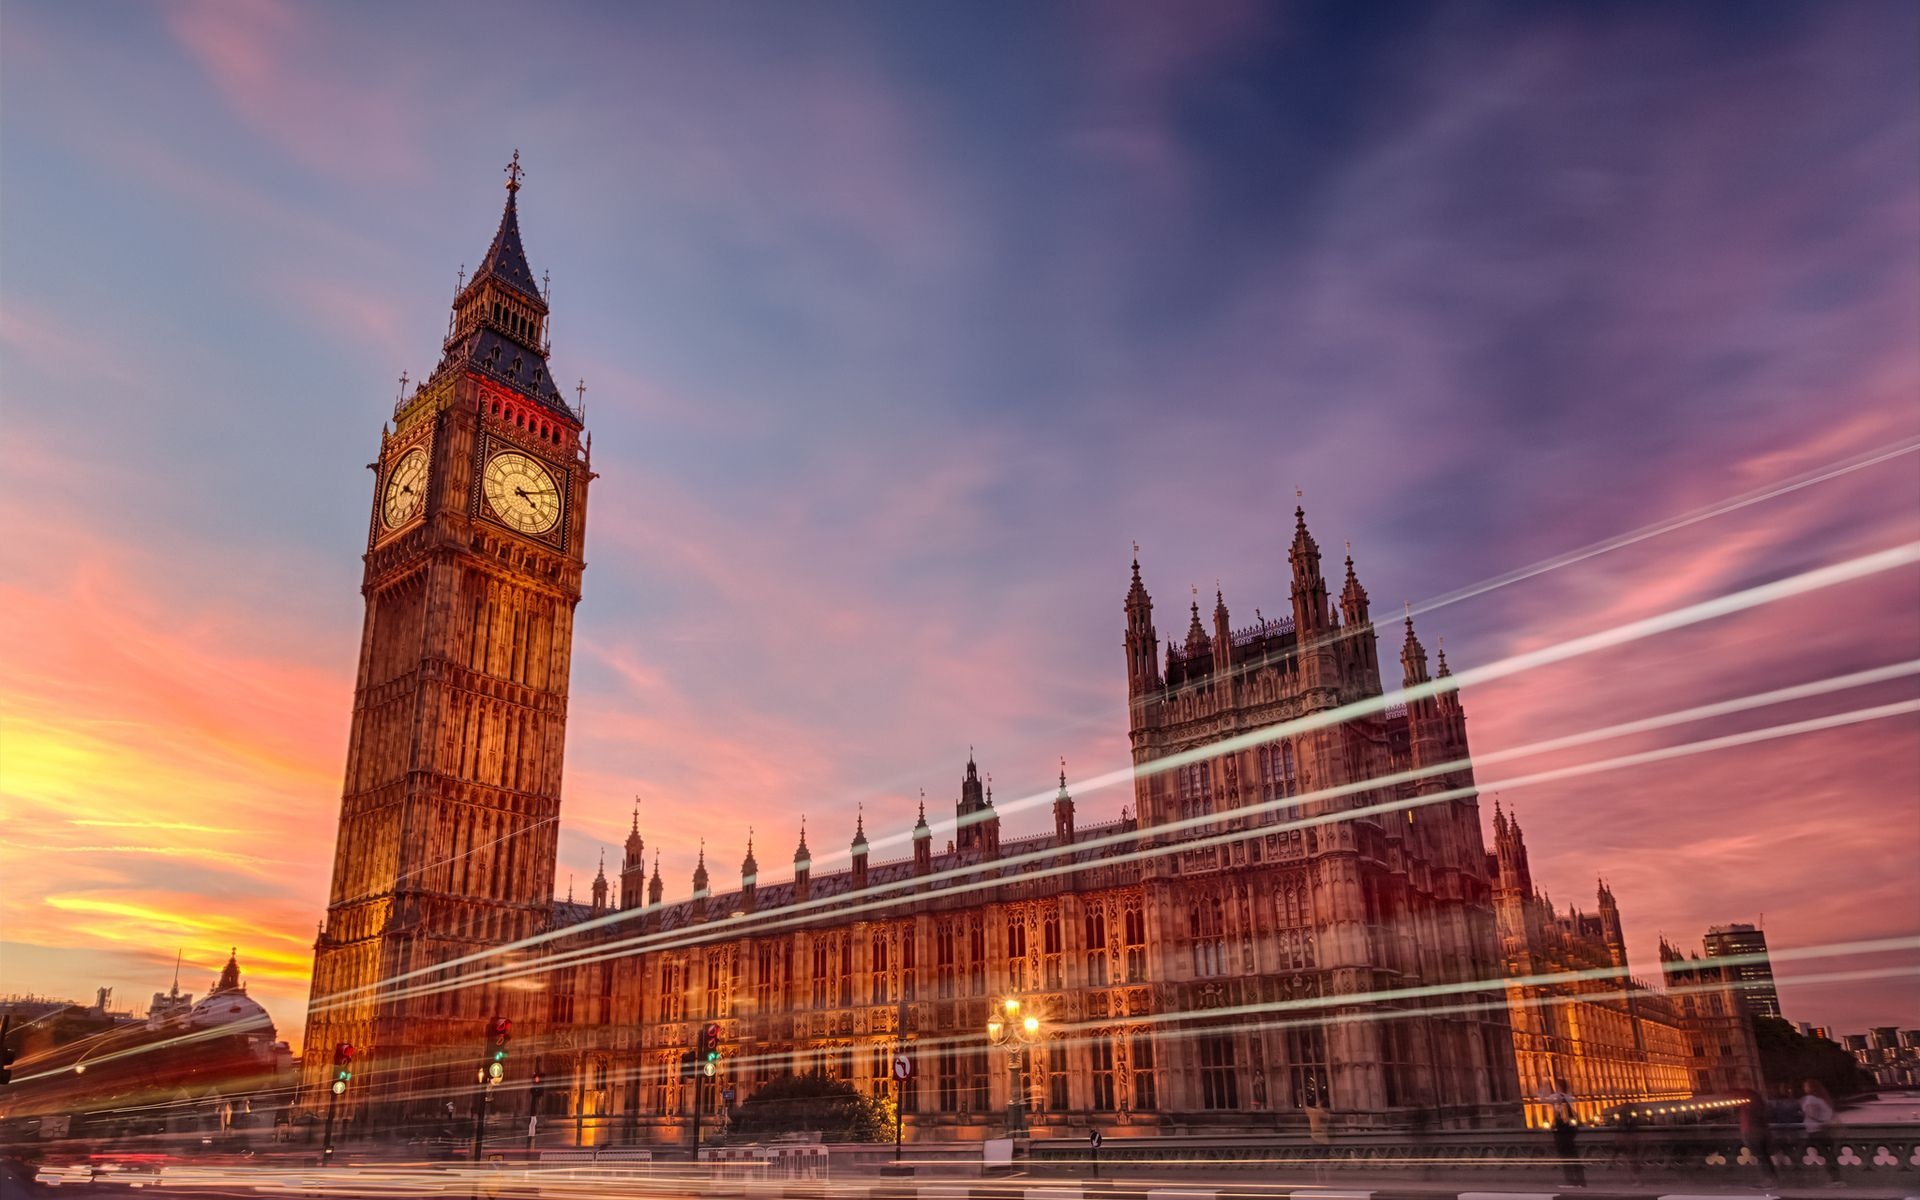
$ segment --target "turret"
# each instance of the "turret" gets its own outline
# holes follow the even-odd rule
[[[702,839],[695,869],[692,878],[692,897],[695,906],[696,916],[704,916],[706,902],[710,895],[709,874],[704,859],[704,839]]]
[[[750,826],[746,854],[741,867],[741,906],[744,911],[753,911],[757,889],[757,863],[753,849],[753,834]]]
[[[1413,620],[1409,614],[1405,621],[1405,637],[1401,654],[1403,669],[1403,687],[1411,688],[1430,681],[1426,653],[1414,630]]]
[[[926,819],[924,797],[924,792],[920,801],[918,818],[912,832],[914,871],[916,875],[929,875],[932,870],[932,833]]]
[[[988,858],[997,853],[998,837],[998,817],[991,807],[990,793],[981,779],[971,749],[963,778],[960,798],[956,805],[957,839],[958,849],[963,852],[974,851]]]
[[[1214,631],[1212,640],[1213,668],[1216,679],[1230,682],[1232,662],[1232,641],[1229,615],[1221,589],[1216,586],[1216,605],[1213,611]]]
[[[1064,765],[1062,758],[1059,780],[1059,788],[1053,803],[1053,811],[1055,819],[1057,844],[1064,846],[1074,841],[1075,825],[1074,802],[1068,790]]]
[[[810,870],[811,862],[810,851],[806,841],[805,818],[802,814],[799,841],[793,858],[794,880],[794,900],[805,901],[810,897]]]
[[[1289,553],[1289,560],[1292,571],[1292,600],[1297,634],[1303,650],[1314,634],[1327,630],[1331,624],[1331,610],[1325,581],[1321,574],[1319,550],[1305,523],[1303,507],[1297,506],[1295,535]]]
[[[1142,582],[1136,547],[1136,552],[1132,567],[1132,578],[1124,606],[1127,619],[1126,647],[1130,696],[1139,697],[1159,687],[1158,642],[1152,619],[1152,601]]]
[[[850,846],[851,868],[851,887],[857,890],[866,888],[868,879],[869,844],[864,831],[863,806],[857,813],[856,832]]]
[[[1597,892],[1599,915],[1604,939],[1613,965],[1624,967],[1628,961],[1622,921],[1616,900],[1607,883],[1603,879],[1598,881]]]
[[[648,887],[648,901],[650,906],[656,908],[662,904],[663,898],[664,885],[660,867],[660,855],[656,849],[656,854],[653,872]]]
[[[599,865],[596,876],[591,886],[591,910],[595,915],[606,912],[608,905],[609,883],[605,873],[605,852],[603,847],[600,856]]]
[[[1192,601],[1190,625],[1184,648],[1186,679],[1190,681],[1211,673],[1213,644],[1201,622],[1196,598]]]
[[[1351,553],[1345,557],[1345,580],[1341,594],[1341,609],[1344,622],[1349,627],[1370,621],[1369,595],[1357,578]]]
[[[638,908],[643,902],[646,875],[644,857],[644,843],[638,829],[638,801],[636,797],[630,832],[625,843],[620,875],[620,907],[624,910]]]
[[[1346,629],[1348,651],[1363,678],[1363,688],[1369,694],[1378,695],[1381,689],[1377,638],[1372,635],[1369,596],[1358,580],[1349,546],[1345,562],[1345,579],[1341,595],[1341,610]]]
[[[1534,894],[1524,837],[1517,817],[1506,818],[1496,799],[1495,828],[1495,856],[1498,866],[1496,886],[1516,893],[1523,897],[1529,897]]]

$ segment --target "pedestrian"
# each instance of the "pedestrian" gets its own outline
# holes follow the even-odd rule
[[[1415,1107],[1409,1115],[1409,1138],[1410,1144],[1409,1165],[1414,1179],[1425,1179],[1429,1161],[1428,1134],[1430,1115],[1425,1107]]]
[[[1743,1101],[1738,1110],[1739,1127],[1744,1147],[1757,1160],[1762,1180],[1770,1186],[1778,1184],[1778,1174],[1774,1163],[1771,1133],[1771,1110],[1764,1097],[1756,1090],[1744,1089]]]
[[[1315,1183],[1325,1183],[1328,1163],[1331,1156],[1331,1139],[1326,1110],[1315,1095],[1308,1095],[1304,1106],[1308,1123],[1310,1140],[1313,1145]]]
[[[1543,1098],[1549,1107],[1552,1137],[1556,1157],[1561,1164],[1566,1185],[1575,1188],[1585,1188],[1584,1168],[1577,1151],[1577,1118],[1574,1108],[1574,1099],[1564,1079],[1556,1078],[1553,1091]]]
[[[1837,1121],[1835,1108],[1828,1092],[1817,1080],[1808,1079],[1803,1082],[1803,1093],[1799,1101],[1807,1149],[1822,1157],[1832,1186],[1838,1186],[1841,1182],[1834,1131]]]

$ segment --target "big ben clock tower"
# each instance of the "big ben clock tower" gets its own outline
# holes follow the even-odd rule
[[[338,1043],[355,1046],[354,1078],[339,1111],[384,1120],[438,1110],[444,1097],[473,1088],[486,1019],[498,1013],[518,1018],[517,991],[478,980],[442,989],[463,970],[437,966],[542,932],[551,914],[574,611],[581,594],[586,499],[592,475],[578,414],[555,385],[547,359],[547,302],[521,247],[516,202],[522,174],[515,151],[502,218],[485,259],[456,295],[442,359],[429,379],[401,402],[377,459],[362,590],[366,606],[329,906],[318,940],[305,1044],[304,1105],[323,1104]],[[464,966],[468,974],[501,963],[489,958]]]

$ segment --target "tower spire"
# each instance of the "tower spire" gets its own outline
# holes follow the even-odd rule
[[[550,376],[547,360],[547,319],[549,312],[546,291],[528,263],[518,222],[517,196],[524,173],[517,152],[507,167],[507,196],[496,232],[484,258],[468,279],[463,276],[453,302],[453,319],[436,376],[454,367],[485,376],[537,402],[549,412],[571,418],[577,428],[579,420]]]

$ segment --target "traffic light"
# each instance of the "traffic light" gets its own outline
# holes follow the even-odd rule
[[[0,1087],[11,1083],[12,1075],[12,1065],[15,1060],[15,1051],[5,1044],[8,1030],[11,1022],[11,1014],[0,1020]]]
[[[713,1076],[717,1070],[717,1065],[720,1055],[721,1027],[716,1023],[705,1026],[701,1036],[702,1068],[706,1076]]]
[[[697,1062],[699,1057],[694,1049],[684,1051],[680,1061],[680,1073],[682,1079],[694,1079],[698,1073]]]
[[[351,1067],[355,1049],[352,1044],[343,1042],[336,1045],[333,1058],[334,1074],[332,1089],[335,1095],[343,1093],[352,1077]]]
[[[504,1076],[504,1064],[507,1057],[507,1046],[511,1037],[511,1020],[503,1016],[496,1016],[488,1023],[488,1055],[485,1068],[487,1083],[498,1083]]]

